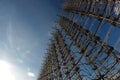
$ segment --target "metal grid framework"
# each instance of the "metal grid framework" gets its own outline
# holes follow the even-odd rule
[[[44,62],[43,67],[41,70],[38,80],[120,80],[120,21],[119,16],[114,10],[116,4],[120,1],[116,0],[99,0],[101,1],[95,0],[69,0],[64,3],[63,10],[64,10],[61,15],[59,20],[58,21],[58,25],[56,28],[52,38],[51,43],[46,56],[45,63]]]

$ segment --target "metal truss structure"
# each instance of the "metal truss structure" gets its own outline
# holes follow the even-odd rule
[[[63,10],[64,10],[60,16],[60,18],[58,21],[58,25],[56,28],[52,38],[51,43],[46,56],[45,63],[44,63],[39,76],[38,80],[120,80],[120,22],[119,15],[120,13],[115,11],[116,6],[119,1],[117,0],[69,0],[64,3]]]

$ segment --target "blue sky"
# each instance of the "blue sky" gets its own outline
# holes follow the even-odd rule
[[[44,54],[46,51],[49,40],[51,36],[52,27],[54,27],[55,23],[55,22],[57,19],[57,14],[59,14],[60,8],[63,1],[61,0],[0,0],[0,61],[3,61],[9,63],[12,67],[12,74],[16,79],[17,80],[36,80],[38,76],[41,66],[42,63],[44,59]]]

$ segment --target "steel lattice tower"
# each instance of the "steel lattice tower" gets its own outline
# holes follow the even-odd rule
[[[64,3],[63,7],[63,11],[58,21],[58,25],[55,29],[51,43],[46,56],[45,63],[44,62],[43,67],[41,70],[38,80],[120,80],[120,18],[120,13],[119,9],[120,5],[120,1],[118,0],[69,0]]]

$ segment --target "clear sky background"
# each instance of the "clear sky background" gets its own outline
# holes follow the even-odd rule
[[[10,65],[10,74],[15,77],[15,80],[35,80],[38,78],[39,72],[43,62],[44,58],[44,53],[46,53],[47,45],[48,47],[49,40],[51,36],[52,27],[54,27],[55,23],[55,22],[57,19],[57,14],[59,14],[61,6],[62,0],[0,0],[0,61],[2,61]]]

